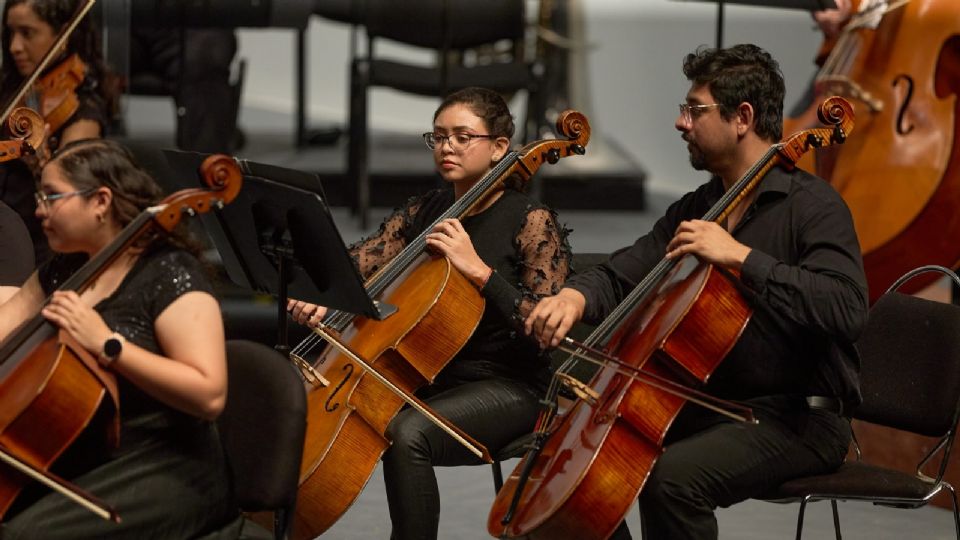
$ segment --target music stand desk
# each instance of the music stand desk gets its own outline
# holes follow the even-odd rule
[[[387,318],[396,308],[370,298],[323,200],[322,187],[316,175],[300,171],[238,159],[243,175],[243,185],[235,200],[211,216],[204,216],[204,225],[221,257],[227,274],[232,281],[241,287],[271,294],[279,299],[278,313],[281,337],[278,348],[286,346],[286,301],[288,297],[375,319]],[[164,150],[167,160],[174,172],[182,174],[195,174],[206,154]]]

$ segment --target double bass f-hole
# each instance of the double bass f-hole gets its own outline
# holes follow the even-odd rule
[[[338,403],[331,404],[341,389],[351,378],[354,370],[353,364],[348,363],[343,366],[342,370],[346,372],[345,376],[343,378],[337,385],[325,402],[324,407],[325,411],[329,412],[333,412],[338,409],[340,404]]]
[[[902,74],[894,78],[892,85],[895,89],[901,81],[906,81],[906,95],[898,111],[896,127],[896,130],[899,135],[905,135],[913,131],[915,125],[904,126],[905,116],[909,106],[913,94],[914,84],[913,78],[906,74]]]

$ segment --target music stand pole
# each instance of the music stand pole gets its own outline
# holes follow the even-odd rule
[[[718,0],[717,5],[718,3],[717,25],[716,32],[716,48],[719,49],[723,47],[724,16],[724,0]]]
[[[287,311],[286,310],[288,298],[288,288],[287,284],[289,277],[288,262],[285,255],[278,253],[277,260],[277,266],[279,279],[278,294],[278,334],[277,343],[274,349],[286,356],[288,356],[290,349],[288,337]]]

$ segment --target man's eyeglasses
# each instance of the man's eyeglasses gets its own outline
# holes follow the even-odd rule
[[[39,191],[34,194],[37,206],[41,208],[48,208],[57,200],[77,195],[87,195],[95,191],[95,188],[91,188],[87,189],[70,192],[49,194]]]
[[[703,113],[712,108],[721,106],[719,103],[691,105],[686,103],[681,103],[679,106],[681,116],[685,122],[692,122],[692,120],[698,117]]]
[[[470,144],[473,139],[482,138],[491,139],[496,138],[492,135],[486,134],[474,134],[462,132],[454,133],[450,135],[443,135],[432,132],[427,132],[422,135],[427,147],[432,150],[442,146],[445,141],[449,141],[452,149],[456,151],[464,149]]]

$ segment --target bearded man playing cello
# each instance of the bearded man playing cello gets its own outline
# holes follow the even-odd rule
[[[740,401],[753,409],[758,424],[743,424],[693,404],[684,408],[668,432],[664,449],[640,494],[640,508],[646,539],[718,538],[715,510],[760,495],[790,478],[830,471],[842,464],[852,434],[843,413],[859,402],[858,360],[853,344],[867,320],[867,289],[858,242],[848,207],[827,182],[799,169],[772,168],[759,186],[721,223],[698,220],[781,136],[784,83],[778,64],[767,52],[750,44],[723,49],[701,48],[685,57],[683,70],[691,85],[675,125],[688,147],[692,167],[712,173],[709,181],[671,205],[649,233],[614,254],[604,263],[571,278],[557,295],[542,299],[525,321],[525,331],[535,336],[542,347],[556,347],[576,321],[601,322],[663,257],[677,258],[691,253],[702,261],[738,273],[742,291],[754,313],[738,341],[703,388],[717,397]],[[624,523],[612,538],[631,538]]]

